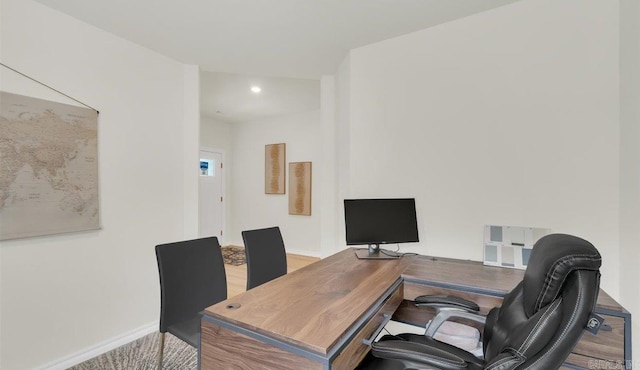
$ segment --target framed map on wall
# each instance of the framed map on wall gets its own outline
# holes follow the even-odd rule
[[[99,206],[97,114],[94,110],[0,91],[0,240],[100,229]]]

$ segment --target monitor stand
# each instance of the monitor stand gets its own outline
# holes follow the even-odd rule
[[[400,255],[397,255],[393,252],[387,252],[388,254],[381,252],[378,244],[369,244],[368,249],[356,249],[355,253],[358,259],[370,259],[387,260],[396,259],[400,258]]]

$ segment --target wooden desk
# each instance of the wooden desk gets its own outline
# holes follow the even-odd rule
[[[353,369],[369,349],[361,341],[372,335],[383,321],[385,314],[393,314],[397,320],[423,325],[427,319],[423,308],[419,313],[409,301],[422,294],[443,293],[452,294],[476,301],[485,313],[491,308],[501,304],[503,296],[522,280],[524,271],[484,266],[478,262],[426,257],[408,257],[398,260],[357,260],[352,249],[343,251],[228,300],[207,308],[202,323],[202,337],[199,357],[201,369]],[[615,368],[616,361],[631,360],[630,333],[631,315],[601,290],[597,311],[613,329],[607,332],[601,330],[597,336],[586,333],[568,360],[569,368],[589,368],[590,361],[601,359],[608,362],[596,364],[600,368]]]
[[[384,314],[391,316],[402,301],[403,295],[401,274],[411,262],[410,258],[395,260],[357,260],[352,249],[348,249],[206,309],[202,324],[202,338],[199,358],[202,369],[288,369],[294,370],[311,369],[353,369],[367,353],[369,347],[361,343],[362,339],[369,337],[384,320]],[[240,304],[237,309],[227,307]]]

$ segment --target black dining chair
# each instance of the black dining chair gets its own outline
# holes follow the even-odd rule
[[[160,341],[158,363],[158,369],[162,368],[165,333],[168,332],[192,346],[197,348],[200,341],[200,330],[201,312],[207,307],[227,298],[227,289],[225,269],[219,243],[217,237],[210,237],[158,245],[155,248],[159,272],[161,296],[160,322],[159,329],[161,334]]]
[[[251,289],[283,275],[287,274],[287,264],[285,247],[279,227],[271,227],[269,228],[243,231],[242,236],[244,243],[247,262],[247,290]]]

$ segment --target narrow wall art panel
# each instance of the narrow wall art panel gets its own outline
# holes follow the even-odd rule
[[[289,165],[289,214],[294,215],[311,215],[311,188],[312,162],[291,162]]]
[[[285,143],[281,143],[277,144],[271,144],[265,145],[265,194],[285,194],[285,179],[286,147]]]

